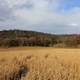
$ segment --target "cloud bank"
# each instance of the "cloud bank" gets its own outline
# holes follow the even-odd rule
[[[61,34],[68,33],[80,33],[80,1],[78,0],[0,0],[0,27],[1,31],[3,29],[15,29],[32,30],[44,32],[55,33]]]

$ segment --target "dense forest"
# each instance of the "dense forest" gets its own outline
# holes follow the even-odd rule
[[[5,31],[0,31],[0,47],[9,47],[24,46],[35,46],[50,47],[80,47],[80,35],[78,34],[63,35],[59,35],[44,33],[40,32],[30,31],[16,30],[3,30]]]

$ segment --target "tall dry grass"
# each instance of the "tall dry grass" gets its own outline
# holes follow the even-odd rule
[[[70,62],[66,62],[60,59],[60,57],[56,56],[52,57],[52,56],[49,55],[51,54],[46,54],[42,56],[32,55],[27,54],[24,56],[16,56],[9,60],[8,60],[5,58],[0,59],[0,80],[80,80],[80,65],[76,63]],[[21,70],[21,66],[26,68],[26,72],[24,76],[23,75],[22,73],[20,78],[20,73],[19,71]]]

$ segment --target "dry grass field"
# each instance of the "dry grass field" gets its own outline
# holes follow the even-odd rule
[[[18,48],[12,48],[0,49],[0,80],[80,80],[80,49],[67,49],[61,48],[63,49],[53,48],[41,48],[37,47],[33,48],[29,48],[25,47],[21,48],[20,47]]]

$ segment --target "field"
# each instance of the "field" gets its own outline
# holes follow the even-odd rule
[[[2,49],[1,47],[0,52],[0,80],[80,80],[80,49],[73,49],[57,48],[44,48],[36,47],[32,48],[26,47],[20,47],[16,48],[10,48]]]

